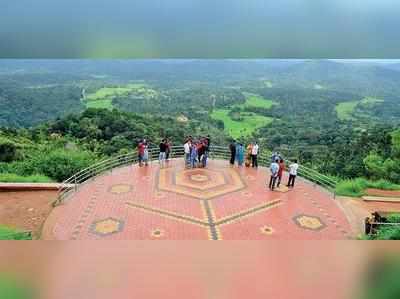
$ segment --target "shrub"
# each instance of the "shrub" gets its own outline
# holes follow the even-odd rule
[[[59,149],[37,158],[34,163],[38,172],[43,174],[57,181],[62,181],[70,177],[77,172],[89,166],[95,162],[96,158],[94,154],[89,152],[83,151],[68,151],[63,149]]]
[[[387,225],[380,225],[377,231],[377,235],[373,235],[367,236],[367,239],[372,240],[400,240],[400,225],[399,226]],[[387,217],[387,222],[390,223],[398,223],[400,224],[400,214],[392,214]]]
[[[10,162],[16,159],[17,157],[17,146],[15,143],[8,139],[3,137],[0,137],[0,162]]]
[[[375,188],[385,190],[400,190],[400,185],[392,183],[392,182],[382,179],[381,179],[377,181],[367,181],[367,188]]]
[[[367,187],[367,180],[366,180],[362,178],[357,178],[359,179],[351,180],[344,180],[338,183],[336,187],[336,192],[338,195],[354,197],[359,197],[363,195],[364,191]]]
[[[20,177],[30,177],[30,179],[41,181],[49,181],[49,178],[56,181],[62,181],[71,176],[75,173],[87,167],[96,161],[96,157],[94,153],[88,151],[70,150],[61,148],[57,149],[46,148],[42,152],[36,151],[30,153],[30,157],[20,161],[14,161],[10,163],[0,163],[0,172],[17,175],[13,179],[20,179],[24,181],[26,180]]]
[[[364,288],[360,290],[360,294],[355,298],[366,299],[398,299],[400,292],[399,276],[400,274],[400,259],[395,255],[380,254],[371,259],[368,265],[368,271],[364,275],[360,285]]]
[[[29,281],[21,280],[5,272],[0,274],[0,298],[9,299],[30,299],[37,298],[37,294],[35,290]]]
[[[336,190],[336,194],[344,196],[357,197],[362,197],[365,193],[365,189],[370,188],[375,188],[385,190],[400,190],[400,185],[395,184],[383,179],[376,181],[370,181],[366,179],[362,178],[358,178],[351,180],[344,180],[337,183]]]
[[[31,240],[32,238],[30,234],[23,232],[4,226],[0,225],[0,240]]]
[[[386,173],[384,163],[384,159],[379,155],[375,153],[370,153],[363,161],[367,170],[369,174],[372,178],[380,178],[385,177]]]
[[[376,236],[374,236],[374,239],[379,240],[400,240],[400,226],[394,226],[384,225],[380,228],[379,228]]]

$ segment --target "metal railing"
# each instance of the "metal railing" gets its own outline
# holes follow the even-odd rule
[[[112,157],[94,164],[80,171],[61,183],[61,185],[58,191],[58,197],[53,206],[63,202],[72,194],[77,191],[82,184],[108,171],[112,172],[115,168],[138,163],[138,156],[137,151]],[[333,179],[321,174],[314,170],[300,165],[298,172],[299,176],[325,188],[334,193],[336,185],[336,183]],[[230,153],[228,145],[224,146],[210,146],[209,159],[219,159],[228,160],[230,157]],[[271,152],[267,151],[263,151],[258,156],[258,165],[266,167],[270,166],[271,156]],[[171,146],[170,158],[183,157],[184,153],[183,146]],[[159,150],[158,148],[149,148],[149,161],[158,160]]]

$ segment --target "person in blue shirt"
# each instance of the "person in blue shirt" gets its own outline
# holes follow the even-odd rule
[[[192,168],[195,168],[196,166],[196,162],[198,158],[198,153],[197,148],[198,142],[194,142],[192,148],[191,147],[190,160],[190,164]]]
[[[270,168],[271,175],[269,184],[269,188],[272,192],[275,188],[275,184],[278,176],[279,170],[279,166],[278,161],[280,160],[276,159],[275,161],[271,163]]]
[[[244,147],[242,143],[241,143],[239,144],[238,145],[236,150],[238,165],[241,166],[242,166],[244,161]]]

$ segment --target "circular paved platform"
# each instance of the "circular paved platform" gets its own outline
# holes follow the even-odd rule
[[[268,169],[260,167],[259,169],[230,167],[226,161],[215,160],[210,162],[206,169],[184,169],[183,159],[171,160],[162,170],[156,162],[146,167],[135,165],[115,169],[85,184],[62,205],[54,209],[45,223],[42,234],[43,239],[71,240],[104,239],[157,240],[168,239],[179,240],[183,239],[194,240],[208,239],[215,240],[233,240],[304,239],[342,239],[351,238],[351,228],[342,210],[330,194],[306,181],[299,179],[294,189],[290,191],[285,187],[278,191],[270,192],[267,187]],[[286,175],[283,182],[287,182]]]

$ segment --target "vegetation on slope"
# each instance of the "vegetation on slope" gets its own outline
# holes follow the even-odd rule
[[[34,292],[29,283],[23,280],[18,279],[10,274],[4,273],[0,273],[0,298],[9,299],[33,299],[38,297],[34,295]]]
[[[366,239],[373,240],[400,240],[400,218],[400,214],[396,213],[387,216],[387,222],[390,223],[398,223],[399,225],[380,225],[377,230],[377,233],[366,236]]]
[[[398,256],[393,254],[387,255],[386,251],[382,254],[378,253],[369,260],[368,268],[364,275],[365,275],[360,285],[363,289],[359,291],[359,296],[356,298],[363,299],[395,299],[399,298],[400,292],[400,285],[398,279],[400,275],[400,260]]]
[[[369,188],[373,188],[385,190],[400,190],[400,184],[395,184],[389,181],[382,179],[375,181],[368,180],[364,178],[357,178],[355,179],[342,180],[338,182],[335,190],[337,195],[353,197],[360,197],[366,195],[365,190]]]
[[[48,177],[44,175],[18,175],[14,173],[0,173],[0,182],[7,183],[49,183],[54,181]]]
[[[0,225],[0,240],[31,240],[32,238],[30,234],[26,232],[24,232]]]
[[[171,117],[145,116],[115,110],[99,109],[88,109],[81,114],[64,117],[30,130],[19,130],[3,129],[0,133],[0,148],[7,148],[0,156],[0,181],[9,182],[13,180],[23,182],[30,180],[40,182],[52,180],[60,182],[71,176],[75,173],[106,157],[136,150],[137,143],[142,138],[146,138],[152,146],[157,146],[162,138],[169,137],[174,144],[181,144],[186,136],[191,135],[195,136],[211,134],[213,142],[223,144],[227,142],[227,137],[208,124],[199,124],[195,121],[190,121],[183,123]]]

